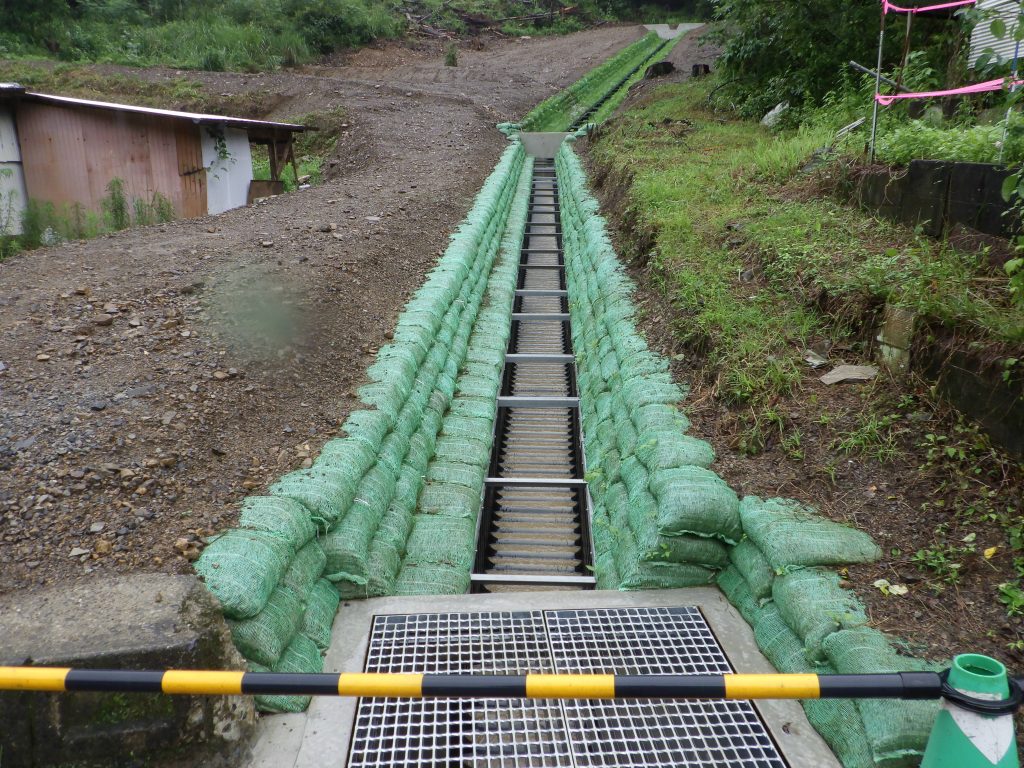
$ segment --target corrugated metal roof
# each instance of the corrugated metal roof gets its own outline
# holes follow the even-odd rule
[[[969,65],[973,67],[981,55],[988,49],[992,49],[1003,61],[1008,62],[1013,59],[1016,43],[1014,35],[1021,10],[1021,0],[979,0],[977,8],[995,13],[992,18],[988,18],[977,24],[972,33],[970,46]],[[996,38],[991,31],[991,22],[996,16],[1006,23],[1006,34],[1001,38]],[[1021,54],[1024,55],[1024,44],[1021,45]]]
[[[196,124],[223,125],[246,128],[278,129],[291,132],[301,132],[307,130],[306,126],[296,124],[258,120],[199,113],[195,113],[122,104],[31,92],[25,92],[15,83],[0,85],[0,96],[17,94],[23,100],[76,107],[94,108],[164,117],[171,119],[187,120]]]

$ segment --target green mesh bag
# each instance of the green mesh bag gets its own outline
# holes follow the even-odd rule
[[[341,470],[333,470],[324,464],[306,469],[296,470],[285,475],[268,489],[272,494],[297,501],[308,510],[314,522],[321,526],[330,527],[346,512],[355,494],[355,486]]]
[[[876,764],[889,768],[895,766],[918,766],[939,709],[939,701],[900,701],[877,699],[863,699],[856,702]],[[823,641],[822,647],[833,667],[841,674],[887,673],[907,671],[938,671],[942,666],[898,654],[884,634],[867,627],[860,627],[855,629],[841,630],[830,635]]]
[[[648,470],[652,472],[659,470],[688,466],[710,467],[716,458],[713,447],[705,441],[681,433],[673,437],[664,436],[643,442],[637,442],[636,455]]]
[[[732,605],[736,607],[748,624],[755,626],[762,609],[753,595],[747,582],[734,566],[729,566],[718,574],[716,581],[719,587]]]
[[[323,659],[319,649],[313,641],[300,633],[296,635],[277,663],[271,668],[278,673],[321,673],[323,669]],[[307,708],[312,697],[308,696],[255,696],[255,704],[260,711],[270,713],[301,712]]]
[[[333,585],[325,579],[319,579],[314,585],[307,600],[307,605],[300,628],[300,632],[315,642],[320,650],[325,651],[329,647],[333,622],[340,602],[340,595]]]
[[[310,518],[309,512],[299,503],[286,498],[256,496],[243,500],[240,512],[239,528],[251,531],[266,533],[282,539],[296,552],[316,535],[316,527]]]
[[[283,576],[280,585],[291,590],[303,600],[306,600],[313,586],[322,574],[326,561],[326,557],[320,544],[315,540],[310,542],[298,552]]]
[[[468,592],[470,585],[470,570],[451,565],[430,563],[417,564],[405,562],[395,583],[395,595],[423,595],[462,594]]]
[[[729,559],[746,581],[755,599],[762,600],[771,597],[775,573],[759,549],[749,539],[745,538],[734,547],[729,550]]]
[[[643,560],[694,564],[717,570],[726,567],[729,563],[728,548],[720,540],[686,535],[670,537],[657,535],[655,549],[646,551],[642,556]]]
[[[406,543],[407,560],[418,564],[435,563],[454,566],[467,570],[471,569],[474,556],[474,538],[476,525],[474,519],[454,517],[443,517],[434,515],[416,514],[414,518],[412,531]]]
[[[475,464],[445,461],[441,461],[436,458],[431,462],[426,474],[427,483],[437,483],[463,486],[472,490],[479,495],[486,472],[486,463]]]
[[[220,535],[207,546],[195,565],[195,569],[202,577],[207,587],[220,602],[226,617],[239,620],[253,617],[261,611],[290,563],[295,552],[284,539],[271,534],[234,529]]]
[[[253,618],[238,621],[228,620],[233,642],[246,659],[271,667],[275,664],[297,631],[302,619],[303,604],[300,598],[290,589],[280,587],[274,590],[262,611]]]
[[[839,565],[875,561],[881,556],[881,551],[867,534],[824,518],[794,500],[782,499],[762,499],[749,495],[742,500],[740,511],[744,531],[763,553],[775,570],[790,566]]]
[[[786,622],[774,603],[768,602],[761,611],[754,627],[754,634],[758,647],[779,672],[788,673],[808,673],[815,672],[815,667],[808,661],[803,643]]]
[[[687,534],[717,537],[728,543],[736,543],[742,534],[739,513],[739,501],[732,489],[714,473],[699,467],[683,467],[651,473],[650,487],[657,500],[658,508],[658,528],[663,535],[678,535]]]
[[[853,593],[840,587],[838,574],[817,569],[805,569],[777,576],[772,587],[774,601],[784,619],[803,640],[810,658],[820,661],[825,658],[820,646],[825,637],[841,628],[850,629],[867,624],[867,618],[862,605]]]
[[[811,699],[802,702],[808,720],[831,748],[845,768],[875,768],[875,764],[860,715],[854,701],[842,699]]]
[[[481,503],[481,494],[479,489],[473,489],[465,486],[436,482],[426,484],[420,494],[418,510],[423,514],[433,514],[451,517],[463,517],[475,519],[479,511]]]

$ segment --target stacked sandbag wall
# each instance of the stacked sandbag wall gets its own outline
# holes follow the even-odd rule
[[[669,50],[678,40],[663,41],[655,33],[650,33],[626,47],[568,87],[545,100],[527,114],[520,125],[521,130],[531,132],[568,131],[577,118],[603,99],[613,90],[619,90],[623,80]]]
[[[515,277],[513,264],[525,224],[530,162],[518,141],[513,141],[485,183],[469,215],[451,239],[448,249],[400,317],[391,342],[380,350],[358,394],[365,408],[352,412],[343,426],[346,436],[328,441],[311,467],[288,473],[269,488],[268,495],[244,500],[238,527],[211,540],[195,567],[221,604],[236,645],[254,669],[287,672],[320,672],[339,599],[404,593],[465,591],[473,550],[473,536],[483,474],[490,452],[494,399],[500,379],[501,357],[496,349],[499,318],[507,329]],[[304,710],[308,697],[258,697],[257,704],[266,711]],[[493,286],[488,283],[496,261],[499,267]]]
[[[673,382],[665,359],[649,350],[635,324],[631,283],[618,261],[596,202],[586,189],[585,173],[568,140],[556,156],[560,195],[562,228],[589,489],[593,500],[592,523],[596,576],[599,588],[632,589],[693,586],[712,583],[717,572],[729,565],[727,548],[741,537],[738,497],[709,467],[715,456],[710,444],[685,434],[689,422],[677,407],[685,393]]]
[[[593,501],[592,534],[598,587],[608,589],[642,589],[717,584],[754,629],[755,641],[780,672],[858,673],[912,671],[937,667],[898,652],[888,637],[871,628],[863,606],[851,591],[842,588],[835,567],[875,560],[882,554],[868,535],[825,519],[793,500],[748,498],[742,500],[708,468],[715,456],[709,444],[685,435],[689,422],[677,407],[685,394],[672,380],[665,360],[648,349],[634,322],[633,286],[615,255],[596,201],[587,193],[585,173],[568,140],[557,155],[564,245],[589,486]],[[939,705],[935,702],[816,700],[804,702],[808,718],[848,768],[900,768],[918,765]]]

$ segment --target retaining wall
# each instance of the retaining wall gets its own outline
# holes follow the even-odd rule
[[[211,592],[220,600],[236,645],[255,670],[319,672],[339,599],[397,594],[460,593],[468,587],[482,483],[489,458],[495,402],[509,329],[519,243],[525,224],[531,163],[516,140],[503,155],[441,259],[400,316],[392,342],[380,350],[358,395],[366,408],[352,412],[344,425],[346,436],[326,442],[312,467],[285,474],[265,495],[244,500],[238,526],[213,540],[195,565]],[[257,697],[257,705],[268,711],[304,710],[308,697]]]
[[[648,349],[634,322],[633,286],[615,255],[597,204],[586,188],[586,176],[569,140],[557,156],[562,217],[589,485],[594,502],[592,526],[597,584],[604,589],[639,589],[716,583],[753,628],[757,645],[780,672],[859,673],[934,669],[921,660],[899,654],[891,640],[870,626],[863,606],[852,592],[842,588],[835,567],[877,559],[881,552],[867,534],[820,517],[813,510],[788,499],[739,498],[708,468],[715,457],[709,444],[685,435],[689,423],[678,407],[685,393],[672,382],[666,360]],[[917,766],[939,706],[937,702],[815,700],[803,703],[809,719],[848,768]]]

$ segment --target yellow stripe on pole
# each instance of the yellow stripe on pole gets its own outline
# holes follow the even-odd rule
[[[65,679],[71,668],[43,668],[21,667],[6,667],[0,666],[0,690],[65,691]]]
[[[584,699],[615,698],[615,676],[610,674],[584,674],[580,675],[566,674],[558,675],[528,674],[526,678],[526,693],[528,698],[561,698]]]
[[[238,695],[242,693],[242,679],[245,672],[237,671],[193,671],[183,670],[179,671],[169,670],[164,673],[161,683],[163,694],[224,695]]]
[[[769,698],[780,699],[815,699],[820,697],[820,685],[818,676],[814,674],[725,674],[725,699],[765,699]]]
[[[385,697],[412,697],[417,698],[422,696],[423,674],[394,674],[380,673],[376,674],[362,673],[343,673],[339,675],[338,686],[339,695],[346,696]]]

